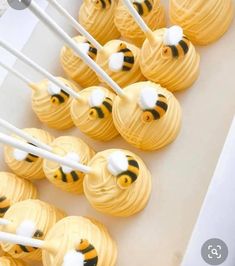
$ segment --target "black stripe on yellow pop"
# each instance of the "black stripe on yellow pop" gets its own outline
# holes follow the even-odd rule
[[[124,54],[124,58],[123,63],[122,71],[129,71],[133,68],[135,61],[134,56],[131,50],[126,47],[128,46],[124,43],[121,43],[118,50],[119,53],[123,53]]]
[[[88,54],[91,59],[95,60],[97,55],[97,49],[88,41],[86,42],[90,45],[89,46]]]
[[[39,157],[31,153],[28,153],[27,157],[25,159],[26,162],[32,163],[37,161]],[[30,142],[27,143],[33,146],[38,147],[32,143],[28,143]]]
[[[163,46],[162,55],[163,58],[168,59],[180,58],[184,56],[188,53],[189,49],[190,42],[186,36],[183,36],[182,40],[177,44],[179,45],[165,45]]]
[[[70,97],[68,93],[62,90],[61,90],[60,94],[55,94],[51,96],[50,100],[53,105],[57,106],[66,102],[69,98]]]
[[[1,196],[0,199],[0,217],[3,217],[6,212],[10,207],[11,204],[9,198],[8,200],[6,196]]]
[[[145,16],[146,16],[152,11],[153,7],[153,1],[151,0],[145,0],[141,3],[140,3],[136,1],[133,2],[133,4],[135,8],[139,14],[139,15],[144,17]]]
[[[84,173],[83,173],[79,171],[74,171],[74,170],[69,173],[65,174],[61,166],[55,173],[54,176],[55,179],[58,179],[65,183],[70,183],[75,182],[83,178],[84,177]]]
[[[95,6],[96,8],[102,10],[109,9],[111,5],[111,0],[94,0]]]
[[[98,262],[98,256],[97,252],[95,248],[92,244],[90,244],[88,240],[82,239],[81,241],[76,248],[76,251],[82,253],[84,256],[84,266],[97,266]]]
[[[164,116],[168,109],[167,99],[164,95],[160,94],[158,94],[158,100],[156,101],[155,108],[151,109],[147,109],[143,111],[142,120],[145,122],[151,122],[155,120],[158,120]]]
[[[14,253],[20,255],[18,254],[25,253],[30,253],[35,251],[39,248],[27,246],[21,245],[17,245],[19,244],[15,245]],[[35,238],[39,239],[43,237],[43,232],[40,230],[38,230],[34,233],[33,238]]]
[[[113,104],[112,99],[111,99],[108,97],[106,97],[102,103],[101,106],[95,106],[91,108],[90,109],[89,114],[89,118],[93,120],[98,118],[101,119],[108,117],[112,112],[112,106]]]
[[[134,183],[137,179],[139,175],[139,165],[137,161],[131,156],[127,155],[128,163],[128,169],[125,171],[121,173],[117,176],[117,183],[121,189],[126,189]]]

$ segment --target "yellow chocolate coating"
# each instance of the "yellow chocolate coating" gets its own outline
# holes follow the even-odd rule
[[[107,141],[112,139],[119,134],[114,125],[112,115],[105,118],[98,118],[94,120],[90,119],[89,114],[90,106],[88,100],[91,94],[94,89],[99,89],[105,91],[106,97],[111,98],[114,102],[116,95],[110,90],[100,86],[95,86],[84,89],[80,93],[81,100],[73,100],[71,107],[71,115],[75,125],[80,129],[80,131],[92,138],[98,140],[103,141]]]
[[[108,157],[114,152],[118,150],[114,149],[111,149],[109,150],[103,151],[96,154],[90,162],[89,165],[93,169],[93,173],[85,176],[84,183],[84,192],[86,197],[90,203],[96,210],[109,215],[125,217],[130,216],[136,213],[141,211],[146,205],[149,199],[151,191],[151,174],[142,160],[136,155],[131,152],[125,150],[121,150],[127,155],[133,156],[134,159],[138,162],[139,166],[139,175],[136,181],[127,189],[122,189],[118,186],[117,181],[117,177],[112,175],[109,171],[107,167],[108,163]]]
[[[140,59],[140,49],[134,45],[128,43],[120,40],[113,40],[104,45],[103,50],[99,51],[97,57],[96,61],[101,67],[114,81],[118,83],[120,87],[124,87],[128,85],[145,79],[141,72],[139,63]],[[134,56],[134,60],[135,62],[131,70],[129,71],[124,71],[122,70],[117,72],[113,72],[109,67],[109,57],[113,54],[118,52],[118,49],[121,43],[122,43],[126,44],[127,48],[131,50]],[[103,82],[101,78],[100,80],[102,82]]]
[[[166,29],[160,29],[151,34],[148,39],[146,39],[142,47],[141,52],[140,65],[142,72],[146,78],[150,80],[160,84],[164,87],[171,91],[177,91],[186,89],[190,87],[197,79],[199,75],[200,57],[192,43],[190,43],[189,50],[187,54],[181,58],[174,58],[166,59],[162,57],[162,49],[164,45],[163,41]]]
[[[83,0],[83,2],[80,8],[79,15],[79,21],[84,28],[99,42],[103,45],[109,41],[120,37],[120,34],[116,27],[114,23],[114,17],[115,11],[117,7],[117,1],[115,0],[111,0],[111,6],[107,9],[97,9],[95,5],[95,1],[91,0]]]
[[[218,1],[210,0],[205,1],[203,0],[170,0],[170,13],[171,21],[176,24],[180,25],[184,30],[185,34],[189,37],[192,42],[199,45],[207,45],[219,39],[228,29],[233,19],[234,13],[234,6],[232,0],[216,0]]]
[[[34,162],[28,162],[24,160],[20,161],[16,160],[13,154],[14,150],[14,148],[9,146],[5,146],[4,149],[4,158],[6,163],[12,171],[20,177],[30,180],[33,180],[45,178],[45,174],[44,174],[42,165],[43,163],[43,159],[41,158],[36,158],[38,159]],[[42,142],[46,144],[50,145],[54,138],[47,132],[41,129],[32,128],[28,128],[23,130]],[[26,141],[21,138],[17,136],[14,135],[14,137],[20,140],[24,141]]]
[[[172,93],[167,90],[163,88],[158,84],[148,81],[146,82],[140,82],[129,86],[125,88],[125,94],[127,95],[127,99],[123,99],[118,96],[114,102],[113,111],[113,116],[115,125],[119,132],[125,140],[134,146],[143,150],[156,150],[161,148],[167,145],[173,141],[177,136],[179,132],[181,124],[181,108],[179,103]],[[143,110],[139,106],[139,101],[141,89],[145,86],[150,86],[156,89],[157,93],[164,95],[167,99],[168,105],[168,109],[165,115],[161,119],[157,120],[147,123],[142,120]]]
[[[116,8],[114,21],[116,26],[120,32],[122,36],[123,37],[128,41],[140,47],[141,47],[146,37],[145,35],[133,18],[128,9],[122,0],[119,0],[117,10]],[[163,6],[160,2],[160,0],[153,0],[153,8],[150,13],[145,16],[142,17],[145,22],[151,30],[155,30],[166,26],[166,23],[165,10]]]
[[[71,95],[67,101],[59,105],[53,105],[51,102],[51,96],[48,92],[48,86],[49,82],[45,79],[36,85],[38,87],[33,91],[32,98],[32,107],[37,116],[41,122],[45,124],[49,127],[59,130],[63,130],[68,129],[74,126],[70,113],[70,107],[72,100]],[[58,79],[69,87],[76,91],[79,91],[78,87],[72,82],[62,78],[58,76]]]
[[[78,154],[80,158],[80,163],[87,165],[88,163],[95,154],[94,150],[89,147],[85,142],[78,138],[70,136],[61,136],[63,137],[56,138],[52,143],[53,151],[57,154],[64,156],[68,153],[72,152]],[[62,181],[61,179],[55,178],[53,177],[60,166],[57,162],[50,161],[48,160],[44,160],[43,167],[46,176],[51,183],[63,190],[72,193],[79,194],[83,193],[83,178],[82,178],[75,182],[71,182],[67,183]]]
[[[0,257],[0,265],[3,266],[26,266],[28,265],[24,262],[20,260],[14,259],[8,256],[2,256],[4,257]]]
[[[30,182],[26,180],[22,179],[11,173],[4,172],[0,172],[0,178],[1,182],[0,189],[0,197],[6,197],[10,204],[9,207],[18,202],[21,201],[28,199],[35,199],[37,196],[37,190],[35,186]],[[4,212],[0,212],[0,217],[4,216]]]
[[[46,237],[47,245],[55,248],[55,253],[49,252],[45,250],[43,252],[43,265],[46,266],[56,265],[57,266],[62,266],[65,254],[69,251],[74,250],[77,244],[79,244],[81,239],[85,239],[89,241],[95,248],[98,254],[98,262],[97,266],[116,266],[117,248],[115,242],[111,238],[105,226],[98,222],[87,218],[81,217],[71,216],[63,219],[56,224],[49,232]]]
[[[76,54],[70,47],[64,46],[61,51],[60,56],[61,65],[62,65],[64,71],[68,77],[76,82],[83,87],[89,87],[87,86],[97,85],[99,82],[98,78],[95,72],[87,65]],[[82,43],[86,41],[86,38],[82,36],[77,36],[73,38],[77,43]]]
[[[43,234],[43,236],[37,239],[44,239],[49,230],[54,226],[56,222],[65,217],[65,214],[51,205],[45,202],[38,200],[25,200],[15,204],[5,213],[4,218],[12,222],[6,226],[2,226],[1,229],[5,232],[16,233],[17,229],[23,221],[32,221],[36,226],[36,230],[40,230]],[[41,260],[42,258],[42,253],[41,249],[36,249],[30,252],[21,252],[17,254],[15,251],[17,249],[18,245],[11,244],[7,243],[2,243],[1,245],[3,250],[9,254],[13,257],[18,259]]]

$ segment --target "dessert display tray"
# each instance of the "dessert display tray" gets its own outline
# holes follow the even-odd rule
[[[110,142],[104,143],[94,141],[85,136],[75,128],[71,130],[59,132],[48,128],[40,123],[31,108],[31,91],[21,82],[9,74],[0,88],[0,117],[5,119],[17,126],[22,128],[31,127],[39,127],[47,130],[55,136],[72,135],[80,137],[93,147],[97,151],[109,148],[123,148],[132,151],[141,156],[151,171],[153,179],[153,188],[151,197],[147,207],[140,213],[129,218],[116,218],[100,214],[91,208],[84,196],[76,196],[62,191],[56,188],[46,180],[35,182],[40,192],[40,198],[64,210],[70,215],[82,215],[96,218],[105,224],[118,245],[118,259],[117,266],[141,266],[145,265],[152,266],[179,266],[186,248],[208,187],[235,111],[235,80],[234,76],[235,62],[235,20],[229,30],[220,40],[213,44],[205,47],[197,47],[201,57],[201,75],[192,88],[175,94],[182,106],[183,112],[183,120],[181,132],[175,142],[163,149],[153,152],[142,152],[132,147],[119,137]],[[29,40],[22,51],[27,55],[56,75],[63,75],[59,60],[59,54],[63,43],[46,28],[42,23],[38,23]],[[73,16],[77,16],[81,0],[59,1]],[[47,11],[72,36],[77,35],[57,13],[48,6]],[[35,81],[39,81],[42,77],[17,61],[15,67]],[[3,160],[2,149],[0,149],[0,170],[9,170]],[[167,9],[168,5],[168,0],[162,0]]]

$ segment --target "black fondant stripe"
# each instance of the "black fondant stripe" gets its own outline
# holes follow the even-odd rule
[[[79,180],[79,178],[76,172],[74,171],[72,171],[71,174],[72,177],[74,182]]]
[[[146,110],[152,113],[153,115],[155,120],[160,119],[160,116],[158,112],[154,109],[149,109],[151,110]]]
[[[54,97],[58,99],[60,103],[64,103],[64,99],[61,95],[57,94],[56,94],[51,97]]]
[[[142,15],[143,15],[144,11],[143,10],[142,4],[136,2],[132,4],[135,5],[137,8],[139,14]]]
[[[160,107],[165,111],[167,111],[168,107],[168,106],[165,102],[157,101],[156,105]]]
[[[7,199],[5,196],[1,196],[3,197],[0,197],[0,202],[2,202]]]
[[[122,48],[124,49],[120,49],[119,52],[126,53],[124,52],[128,52],[131,51],[127,48]]]
[[[93,107],[97,112],[99,118],[104,118],[104,114],[101,108],[99,107]]]
[[[38,230],[34,233],[34,237],[39,238],[37,237],[42,237],[43,236],[43,232],[39,230]]]
[[[85,260],[84,263],[85,266],[97,266],[98,261],[98,257],[96,256],[97,257],[87,260]]]
[[[132,56],[133,57],[128,56],[124,56],[124,62],[131,63],[133,64],[134,62],[134,57]]]
[[[29,153],[29,155],[35,158],[40,158],[38,156],[33,154]]]
[[[130,176],[133,181],[135,181],[137,179],[137,175],[129,170],[128,170],[126,171],[125,171],[118,175],[117,177],[119,177],[123,175],[127,175]]]
[[[105,0],[100,0],[102,5],[102,8],[105,9],[106,7],[106,5]]]
[[[64,93],[68,98],[69,96],[69,94],[63,90],[60,92]]]
[[[6,206],[8,207],[0,208],[0,213],[5,213],[10,207],[11,206]]]
[[[108,110],[111,114],[112,111],[112,106],[109,102],[105,101],[104,100],[103,104]]]
[[[60,170],[62,176],[62,180],[63,182],[67,182],[67,178],[65,173],[63,171],[61,167]]]
[[[125,71],[129,71],[131,68],[127,66],[123,66],[122,70]]]
[[[90,47],[89,50],[91,52],[96,55],[97,55],[97,49],[93,47]]]
[[[133,166],[139,169],[139,165],[137,161],[135,160],[130,160],[128,161],[129,165]]]
[[[88,246],[88,247],[80,251],[83,253],[84,254],[85,254],[93,250],[95,248],[91,245]]]
[[[21,249],[23,252],[29,253],[29,251],[26,247],[22,245],[18,245]]]
[[[146,0],[145,3],[148,9],[148,11],[151,11],[152,9],[152,5],[149,0]]]
[[[184,54],[188,54],[187,53],[189,49],[188,45],[187,44],[184,40],[181,40],[179,43],[179,44],[182,48],[184,52]]]
[[[167,98],[163,95],[161,94],[158,94],[158,98],[159,97]]]
[[[171,48],[173,57],[178,57],[179,55],[179,53],[176,47],[177,46],[170,45],[172,46],[168,46]]]
[[[26,158],[25,161],[32,163],[33,162],[30,158]]]

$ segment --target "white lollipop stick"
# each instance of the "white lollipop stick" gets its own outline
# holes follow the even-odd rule
[[[71,26],[72,26],[79,32],[84,36],[85,36],[88,41],[90,41],[90,42],[98,51],[102,49],[103,48],[101,44],[95,39],[94,40],[93,36],[88,33],[82,26],[82,25],[77,22],[56,0],[47,0],[56,10],[70,22]]]
[[[48,151],[52,151],[52,148],[48,145],[38,140],[29,134],[22,130],[16,127],[5,120],[0,118],[0,126],[1,126],[6,129],[13,133],[14,133],[19,136],[31,143],[39,147]]]
[[[4,225],[2,226],[9,225],[11,222],[9,220],[2,218],[0,218],[0,225]]]
[[[2,133],[0,133],[0,142],[13,147],[21,150],[49,160],[54,161],[60,164],[82,172],[86,174],[91,173],[93,170],[89,167],[66,158],[57,155],[50,152],[34,146],[21,141],[16,139],[15,138]]]
[[[18,51],[12,47],[7,43],[1,40],[0,41],[0,45],[10,53],[26,64],[31,67],[38,72],[44,76],[49,80],[56,85],[61,88],[71,96],[76,99],[78,99],[80,98],[78,93],[77,93],[72,89],[70,88],[60,81],[46,70],[41,67],[36,63],[19,51]]]
[[[151,31],[152,32],[145,22],[134,7],[131,1],[129,0],[123,0],[130,13],[135,20],[136,22],[144,33],[148,35]]]
[[[32,88],[33,82],[23,75],[17,71],[10,67],[5,64],[6,63],[0,62],[0,66],[11,73],[12,74],[18,78]]]
[[[112,88],[120,97],[126,97],[123,90],[121,89],[117,83],[112,80],[106,72],[104,72],[102,68],[90,58],[87,54],[83,53],[74,40],[48,16],[34,1],[32,1],[29,6],[28,8],[49,28],[61,39],[71,47],[86,64]],[[24,0],[21,1],[26,4],[28,3],[28,1]]]

